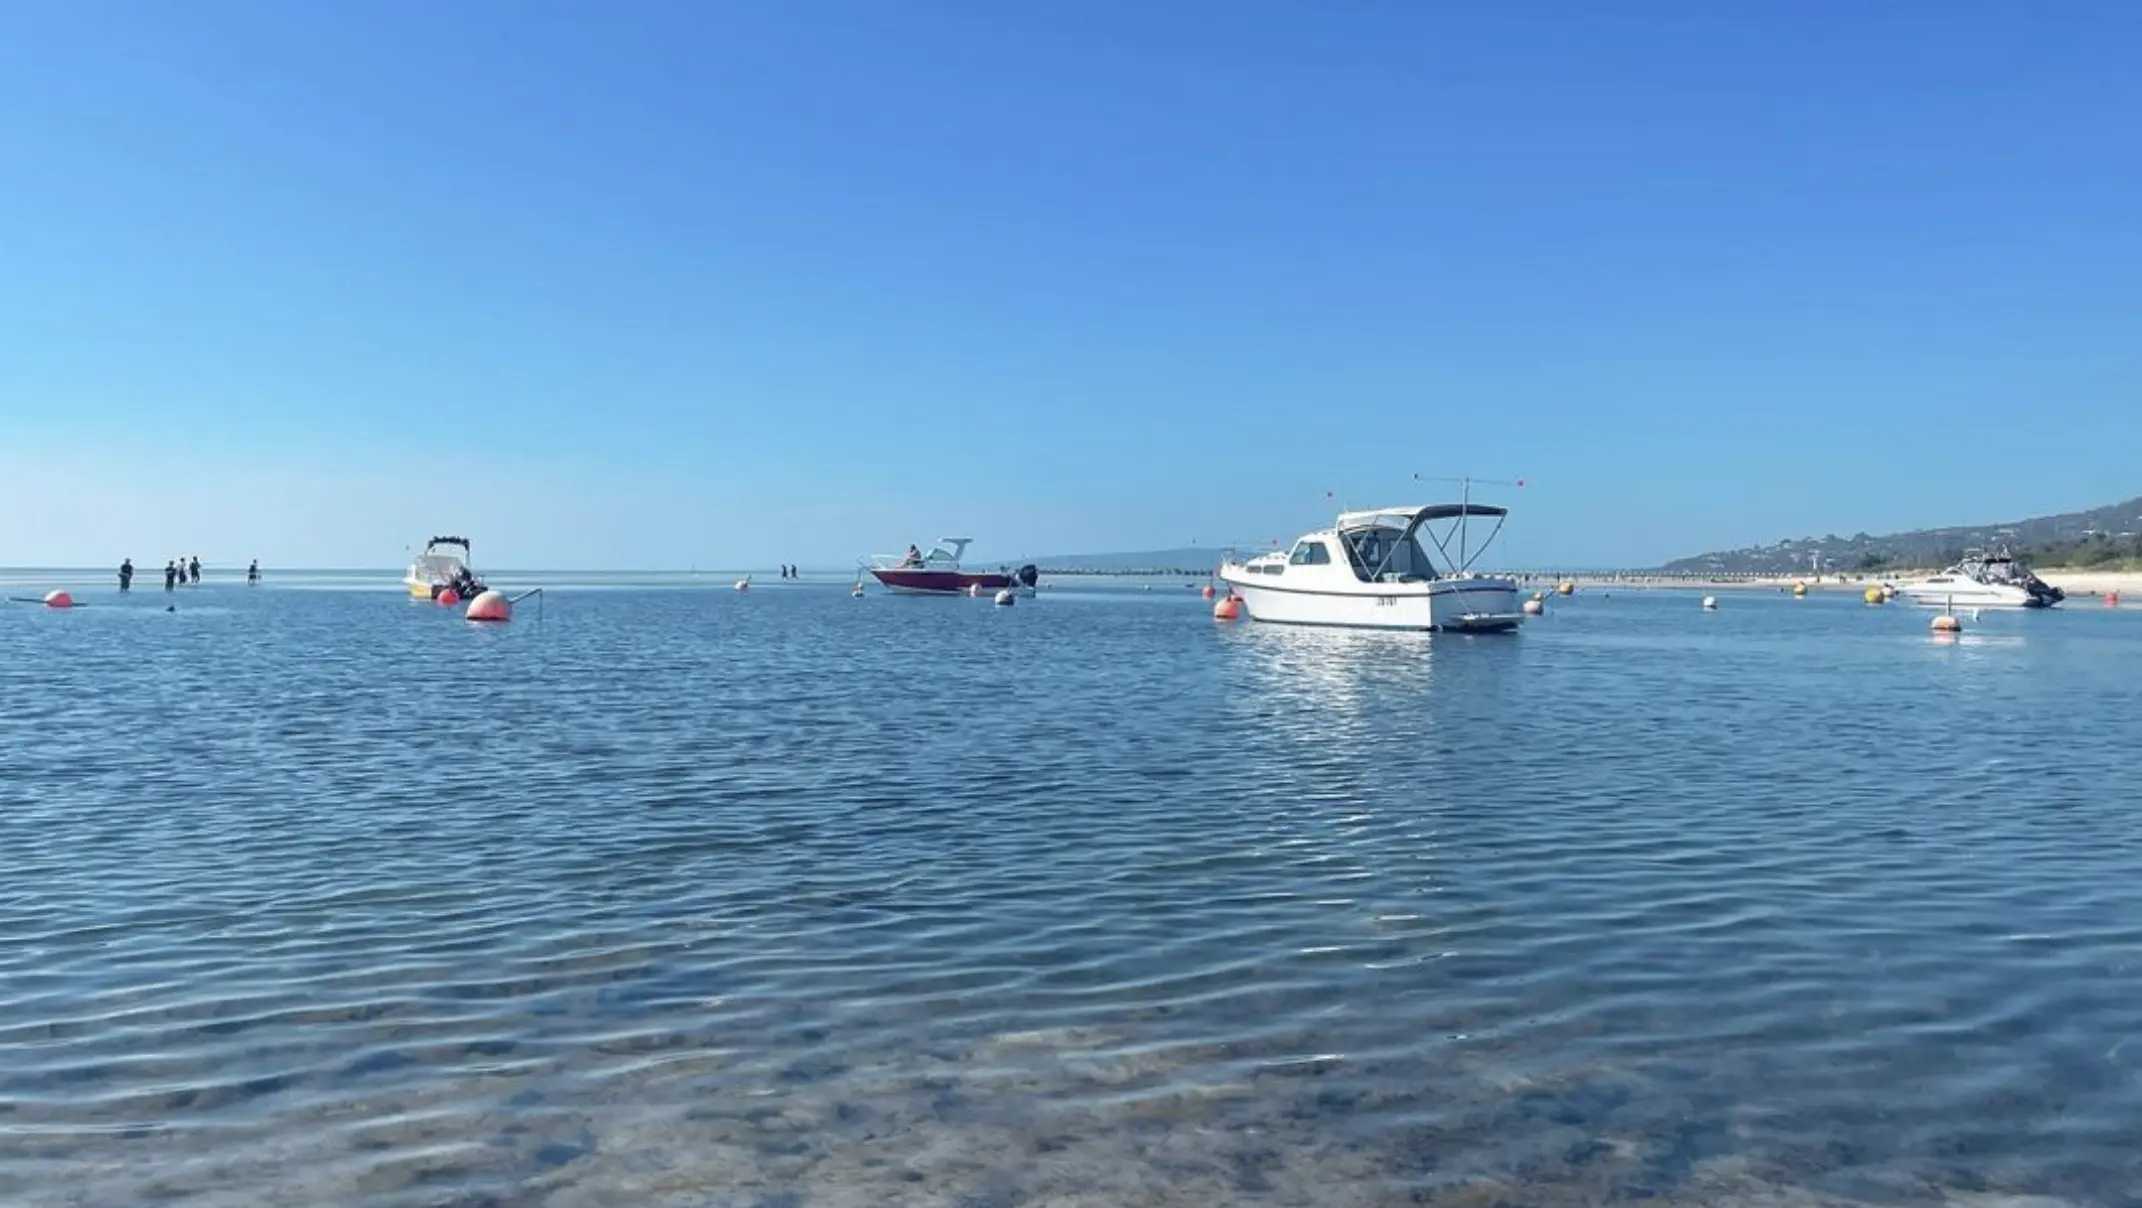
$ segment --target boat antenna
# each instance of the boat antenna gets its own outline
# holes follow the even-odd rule
[[[1461,493],[1459,525],[1460,560],[1461,570],[1470,564],[1466,556],[1466,539],[1469,519],[1468,515],[1470,479],[1461,479]]]

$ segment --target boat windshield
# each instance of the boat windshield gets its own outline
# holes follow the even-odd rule
[[[1402,530],[1376,524],[1344,533],[1342,541],[1356,576],[1363,581],[1375,581],[1379,575],[1382,581],[1413,581],[1432,580],[1439,577],[1431,561],[1414,537]]]

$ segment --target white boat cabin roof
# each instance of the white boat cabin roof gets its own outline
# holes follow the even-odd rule
[[[1415,505],[1339,513],[1336,528],[1342,531],[1381,525],[1403,527],[1414,523],[1473,516],[1499,518],[1507,516],[1507,509],[1496,506],[1473,503]]]
[[[1289,548],[1276,549],[1249,559],[1260,564],[1282,563],[1308,565],[1333,563],[1334,552],[1364,578],[1391,572],[1403,577],[1440,578],[1469,572],[1472,558],[1487,547],[1449,549],[1447,537],[1430,539],[1449,566],[1437,567],[1435,556],[1416,539],[1430,521],[1484,517],[1500,521],[1508,515],[1504,507],[1474,503],[1455,503],[1381,508],[1339,513],[1334,526],[1301,535]]]

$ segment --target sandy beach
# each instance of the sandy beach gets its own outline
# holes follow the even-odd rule
[[[1641,573],[1564,576],[1562,580],[1574,584],[1580,591],[1604,589],[1635,590],[1664,589],[1742,591],[1787,591],[1799,583],[1812,592],[1862,592],[1869,584],[1901,584],[1921,579],[1939,572],[1922,570],[1903,573],[1836,576],[1799,575],[1727,577],[1649,575]],[[2115,593],[2142,601],[2142,572],[2048,569],[2038,571],[2040,579],[2074,597],[2092,597]],[[1530,576],[1525,585],[1552,589],[1556,576]]]
[[[2040,578],[2050,585],[2060,588],[2070,596],[2100,596],[2113,593],[2142,599],[2142,572],[2110,572],[2052,569],[2038,572]]]

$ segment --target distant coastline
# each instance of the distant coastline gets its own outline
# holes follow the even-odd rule
[[[1942,569],[1961,561],[1966,550],[2004,548],[2043,575],[2047,567],[2089,573],[2142,571],[2142,496],[2089,510],[1998,523],[1926,529],[1876,536],[1865,533],[1792,538],[1769,545],[1711,552],[1669,562],[1661,569],[1676,573],[1734,573],[1773,574],[1850,572],[1895,575]]]

